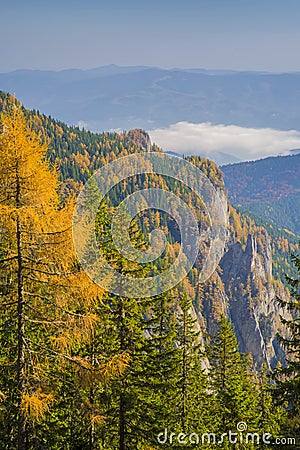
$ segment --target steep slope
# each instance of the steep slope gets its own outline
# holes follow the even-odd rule
[[[225,185],[228,190],[230,201],[236,205],[241,205],[246,209],[260,216],[282,228],[290,230],[296,234],[300,234],[300,218],[299,214],[300,202],[300,153],[292,156],[279,156],[251,162],[228,165],[222,167],[225,177]]]
[[[276,295],[287,296],[288,292],[280,278],[284,278],[277,266],[275,272],[273,263],[275,255],[280,269],[284,268],[290,251],[296,247],[295,240],[289,240],[289,235],[274,234],[272,241],[266,229],[248,216],[242,214],[230,207],[228,212],[230,227],[228,240],[219,268],[203,286],[198,284],[200,265],[196,264],[185,283],[184,288],[193,299],[194,312],[204,336],[206,332],[214,334],[216,321],[224,312],[233,322],[242,351],[251,353],[257,366],[266,361],[268,365],[275,365],[278,360],[282,360],[283,356],[278,347],[275,336],[280,326],[278,309],[274,301]],[[160,151],[157,147],[152,146],[146,133],[141,130],[134,130],[128,133],[111,133],[95,134],[68,126],[36,112],[27,111],[28,122],[40,133],[42,139],[49,143],[49,156],[60,172],[63,183],[62,192],[66,196],[69,191],[76,192],[92,172],[98,167],[118,157],[134,152],[153,150]],[[219,167],[209,160],[190,156],[190,161],[199,166],[212,181],[221,196],[225,196],[223,175]],[[191,205],[201,220],[201,207],[186,190],[173,184],[167,184],[166,180],[157,177],[155,181],[157,186],[171,189]],[[180,242],[173,225],[168,219],[150,213],[147,218],[149,223],[154,222],[164,229],[170,226],[169,239],[175,253]],[[136,185],[147,187],[147,179],[136,179],[133,185],[129,182],[123,185],[116,195],[128,195]],[[6,107],[10,97],[2,92],[0,107]]]
[[[283,259],[288,257],[286,252],[279,254],[280,240],[271,239],[264,227],[256,225],[252,219],[237,212],[234,208],[230,207],[230,233],[223,257],[220,262],[220,268],[205,285],[198,309],[202,312],[206,322],[208,332],[213,335],[215,331],[215,321],[224,311],[234,324],[241,350],[246,353],[251,353],[257,366],[260,366],[263,361],[274,367],[278,361],[284,361],[284,355],[277,342],[276,334],[281,328],[279,317],[279,309],[275,300],[276,296],[287,298],[289,294],[288,290],[278,276],[278,270],[274,271],[274,251],[280,264],[284,265]],[[293,244],[289,243],[289,250],[296,248]]]

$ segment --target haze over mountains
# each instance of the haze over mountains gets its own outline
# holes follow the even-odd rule
[[[123,67],[112,65],[89,70],[42,71],[34,70],[20,70],[13,72],[0,74],[0,88],[11,93],[15,93],[26,107],[40,110],[66,122],[97,131],[113,129],[129,129],[138,127],[149,130],[153,140],[164,147],[160,131],[166,128],[164,138],[170,140],[175,126],[177,145],[185,152],[183,144],[190,137],[189,147],[185,153],[197,153],[210,158],[221,164],[279,154],[286,154],[291,148],[300,148],[300,73],[281,73],[216,71],[200,69],[164,69],[143,66]],[[179,151],[172,144],[166,150]],[[255,149],[249,154],[249,148]]]
[[[26,107],[39,110],[66,122],[97,131],[116,129],[129,129],[138,127],[147,129],[152,140],[165,150],[180,154],[197,154],[212,160],[222,166],[231,201],[282,227],[300,234],[297,204],[300,208],[299,180],[300,156],[289,158],[267,158],[276,155],[298,155],[300,143],[300,73],[278,74],[255,72],[216,71],[200,69],[164,69],[143,66],[123,67],[111,65],[89,70],[39,71],[35,70],[23,70],[0,74],[0,87],[18,96]],[[233,164],[242,161],[256,160],[261,158],[267,159],[253,163]]]
[[[288,130],[292,128],[299,129],[300,73],[282,74],[273,74],[257,72],[207,71],[200,69],[173,69],[169,70],[142,66],[122,67],[112,65],[90,70],[40,71],[21,70],[13,72],[0,74],[1,88],[10,92],[15,91],[17,96],[29,107],[43,108],[46,113],[51,114],[72,124],[84,121],[92,128],[100,129],[141,127],[150,128],[165,126],[181,121],[222,123],[228,125],[233,124],[246,127],[267,127]]]

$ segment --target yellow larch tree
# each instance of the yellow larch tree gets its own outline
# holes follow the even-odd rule
[[[49,371],[53,370],[53,361],[66,361],[88,370],[92,370],[86,362],[77,357],[72,356],[71,348],[90,336],[96,323],[99,319],[93,312],[94,303],[100,300],[101,290],[91,282],[78,266],[73,247],[71,230],[72,202],[61,204],[58,192],[59,184],[57,172],[50,166],[46,156],[47,146],[41,145],[37,135],[28,129],[21,107],[16,101],[0,116],[0,268],[1,272],[0,299],[0,337],[1,341],[0,362],[1,369],[0,384],[1,399],[0,418],[5,429],[2,434],[7,441],[7,448],[25,449],[30,424],[41,420],[48,411],[54,399],[49,380]]]

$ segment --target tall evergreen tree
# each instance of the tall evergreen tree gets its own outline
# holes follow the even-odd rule
[[[261,434],[265,433],[269,433],[273,438],[280,436],[281,428],[283,421],[285,417],[285,411],[283,407],[275,404],[274,399],[272,394],[275,392],[275,388],[274,383],[271,383],[270,373],[268,373],[267,369],[266,364],[263,364],[261,369],[258,375],[258,381],[259,395],[258,399],[259,419],[259,429]],[[262,448],[266,448],[266,444],[265,447],[262,443]]]
[[[98,311],[99,316],[105,325],[100,332],[97,351],[101,352],[104,358],[110,360],[121,355],[126,359],[127,365],[124,374],[108,383],[100,394],[100,399],[103,406],[104,415],[106,419],[100,433],[100,444],[105,448],[110,446],[122,450],[137,447],[142,440],[143,419],[142,402],[142,397],[138,388],[138,382],[144,356],[143,349],[145,339],[144,330],[144,314],[146,313],[147,303],[143,298],[134,298],[108,293]],[[99,239],[99,244],[102,252],[110,263],[114,265],[120,273],[136,277],[142,275],[145,269],[123,257],[115,248],[111,235],[111,229],[110,210],[103,201],[97,219],[97,232]],[[133,222],[129,232],[133,245],[142,249],[145,245],[135,222]]]
[[[298,272],[298,277],[293,278],[286,277],[289,284],[291,296],[288,300],[277,298],[278,303],[283,309],[286,315],[281,315],[281,319],[286,331],[286,335],[278,335],[279,341],[286,352],[286,366],[276,370],[274,374],[276,379],[278,388],[276,392],[277,401],[286,401],[288,409],[288,420],[286,424],[286,430],[290,436],[296,436],[299,440],[300,430],[300,260],[299,256],[293,254],[292,259]]]
[[[177,423],[177,382],[179,375],[180,351],[178,347],[177,323],[176,316],[178,309],[178,299],[175,291],[159,294],[151,299],[151,303],[146,320],[145,329],[146,337],[144,345],[144,353],[143,366],[139,375],[140,379],[139,383],[143,396],[145,404],[145,415],[144,419],[146,427],[146,434],[149,440],[153,445],[157,444],[157,435],[166,428],[174,428]]]
[[[207,391],[207,377],[201,366],[203,355],[203,349],[201,349],[200,334],[196,327],[196,318],[192,316],[193,310],[192,303],[187,294],[183,292],[180,299],[179,304],[180,309],[177,320],[178,324],[178,335],[177,340],[180,353],[180,357],[178,362],[179,370],[179,374],[177,382],[178,398],[178,409],[177,416],[181,431],[185,433],[193,431],[204,432],[209,428],[209,409]]]
[[[215,424],[215,429],[221,434],[223,433],[236,432],[238,422],[245,422],[249,432],[257,432],[259,420],[258,399],[258,393],[251,375],[247,360],[239,353],[237,340],[232,326],[227,320],[223,314],[219,323],[219,329],[208,350],[208,354],[211,366],[210,372],[211,394],[210,395],[214,409],[214,415],[213,420]],[[250,448],[252,444],[245,444],[245,447],[241,444],[238,448]],[[229,447],[223,448],[231,448],[228,443]]]

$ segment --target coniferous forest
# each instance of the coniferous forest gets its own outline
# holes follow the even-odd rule
[[[277,230],[229,206],[228,211],[231,236],[240,241],[240,248],[246,251],[250,235],[255,233],[257,249],[264,247],[269,232],[272,236],[273,271],[269,277],[277,295],[276,306],[279,333],[277,337],[278,359],[272,363],[240,350],[240,338],[230,316],[217,300],[221,288],[217,277],[212,276],[204,286],[195,283],[201,269],[197,263],[185,279],[172,289],[152,297],[132,298],[113,294],[95,284],[83,270],[77,259],[72,240],[72,218],[76,196],[87,179],[97,168],[121,156],[144,151],[148,140],[141,130],[121,134],[111,133],[96,134],[63,124],[35,111],[27,111],[11,96],[1,93],[0,138],[0,299],[0,449],[7,450],[97,450],[147,450],[163,448],[244,449],[295,448],[300,445],[300,259],[297,253],[297,236]],[[165,231],[168,240],[164,259],[152,264],[139,265],[128,260],[117,251],[111,236],[111,214],[119,201],[136,189],[150,186],[163,187],[181,195],[194,210],[200,223],[206,220],[203,208],[187,189],[157,175],[151,179],[144,175],[118,185],[109,198],[103,200],[97,213],[96,230],[99,245],[108,260],[124,274],[139,277],[164,269],[179,251],[180,241],[177,228],[170,217],[153,210],[133,219],[130,231],[131,243],[137,248],[147,248],[149,228],[157,225]],[[221,168],[206,159],[190,157],[190,161],[207,175],[217,190],[226,195]],[[245,297],[250,283],[263,298],[265,288],[249,275],[249,279],[240,281],[240,295]],[[225,265],[216,269],[218,273],[227,271]],[[159,148],[151,144],[151,150],[161,152]]]

